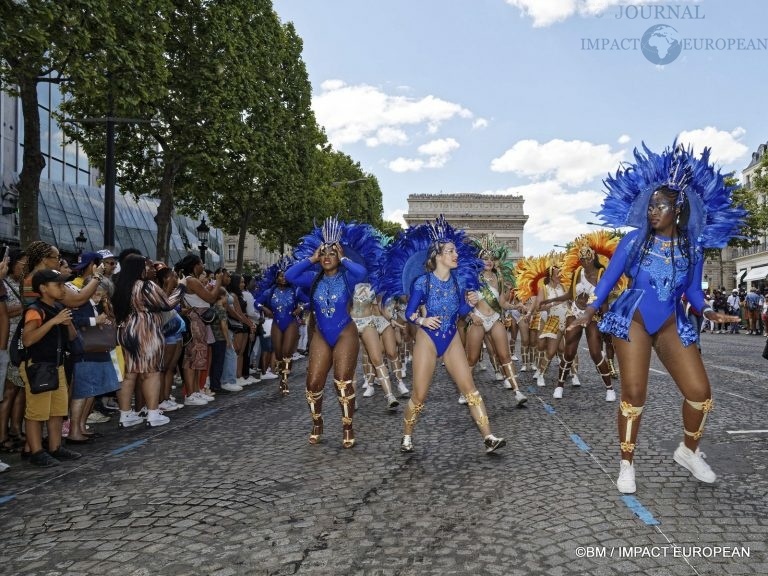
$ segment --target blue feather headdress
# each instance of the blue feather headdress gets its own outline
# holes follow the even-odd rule
[[[264,272],[262,280],[260,281],[256,292],[259,294],[276,286],[278,275],[295,263],[294,257],[289,256],[283,256],[275,263],[269,266]]]
[[[383,249],[375,233],[375,229],[368,224],[350,223],[344,223],[333,216],[325,220],[322,226],[315,225],[312,232],[303,237],[293,253],[294,259],[299,260],[311,257],[319,246],[330,246],[337,243],[341,245],[344,251],[344,256],[365,267],[369,274],[378,268]],[[316,265],[318,270],[320,265]]]
[[[660,154],[656,154],[643,144],[643,153],[635,149],[634,154],[635,163],[625,168],[620,168],[614,176],[609,175],[604,181],[607,191],[602,207],[596,214],[608,227],[617,228],[628,226],[640,229],[642,238],[647,235],[649,227],[647,209],[652,194],[661,187],[666,187],[678,193],[676,205],[682,207],[687,204],[689,215],[687,225],[684,231],[692,248],[723,248],[730,239],[738,234],[746,214],[744,208],[732,205],[732,194],[736,187],[726,185],[724,178],[710,163],[710,149],[706,148],[698,159],[691,150],[675,143]]]
[[[477,257],[477,249],[469,243],[463,230],[455,230],[442,215],[435,222],[410,227],[400,235],[385,251],[380,271],[376,276],[377,282],[374,286],[377,292],[382,295],[385,301],[391,298],[408,294],[415,279],[426,273],[425,265],[431,254],[444,244],[453,243],[456,247],[458,254],[458,268],[453,272],[456,276],[461,290],[475,290],[479,288],[479,275],[483,269],[483,261]]]

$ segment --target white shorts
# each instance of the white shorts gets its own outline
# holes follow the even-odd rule
[[[369,325],[375,328],[379,334],[382,334],[385,329],[391,325],[383,316],[375,315],[358,318],[353,318],[360,335]]]
[[[491,315],[486,315],[480,312],[476,309],[473,309],[473,314],[474,314],[481,318],[483,327],[486,333],[490,331],[495,323],[500,320],[500,314],[494,311]]]

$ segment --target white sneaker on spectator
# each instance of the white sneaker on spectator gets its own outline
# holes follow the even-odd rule
[[[304,358],[302,355],[297,352],[293,353],[293,354],[291,359],[294,361],[300,360]]]
[[[274,374],[271,370],[272,369],[268,369],[262,376],[262,380],[266,380],[277,379],[278,375]]]
[[[170,423],[170,418],[162,414],[159,410],[154,412],[154,411],[149,411],[149,413],[145,423],[147,427],[155,427],[165,425]]]
[[[694,477],[703,482],[708,483],[713,483],[716,479],[716,475],[704,460],[706,456],[697,448],[695,452],[692,451],[681,442],[674,453],[674,460],[692,473]]]
[[[0,472],[4,472],[8,470],[10,467],[9,465],[5,463],[0,460]]]
[[[371,397],[375,394],[375,390],[374,386],[370,385],[365,385],[364,388],[363,397]]]
[[[143,423],[144,419],[132,410],[128,412],[121,412],[119,424],[119,428],[125,428],[134,426]]]
[[[184,406],[204,406],[208,404],[208,401],[198,395],[198,393],[193,393],[185,398]]]
[[[203,399],[208,402],[211,402],[215,400],[215,396],[209,395],[202,391],[201,391],[194,393],[197,394]]]
[[[110,417],[101,413],[97,411],[92,411],[89,415],[86,420],[86,424],[94,424],[105,423],[110,421]]]
[[[250,375],[248,380],[249,384],[256,384],[261,382],[261,378],[256,374],[255,373]]]
[[[631,494],[636,492],[635,473],[634,465],[626,460],[622,460],[620,466],[620,473],[616,485],[620,492],[626,494]]]
[[[253,383],[250,379],[246,379],[242,377],[238,377],[236,380],[235,385],[242,387],[247,386]]]
[[[169,412],[176,411],[184,406],[176,403],[174,398],[172,397],[163,401],[159,405],[159,409],[165,412]]]
[[[226,391],[233,392],[239,392],[243,390],[242,386],[241,386],[237,384],[227,383],[223,383],[221,386],[222,389]]]

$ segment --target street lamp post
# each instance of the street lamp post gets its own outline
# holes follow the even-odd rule
[[[78,258],[83,252],[86,244],[88,240],[84,235],[84,231],[85,230],[81,229],[78,236],[75,239],[77,250]]]
[[[202,217],[200,225],[196,229],[198,234],[198,238],[200,243],[198,247],[201,260],[205,266],[206,258],[207,245],[209,238],[210,227],[206,224],[205,217]]]

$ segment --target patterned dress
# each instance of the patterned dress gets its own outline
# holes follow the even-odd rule
[[[133,287],[131,297],[131,309],[129,315],[118,327],[118,341],[123,349],[127,373],[149,373],[158,372],[162,370],[165,341],[162,331],[163,320],[162,312],[173,309],[178,303],[183,293],[181,285],[168,297],[154,282],[138,280]]]

